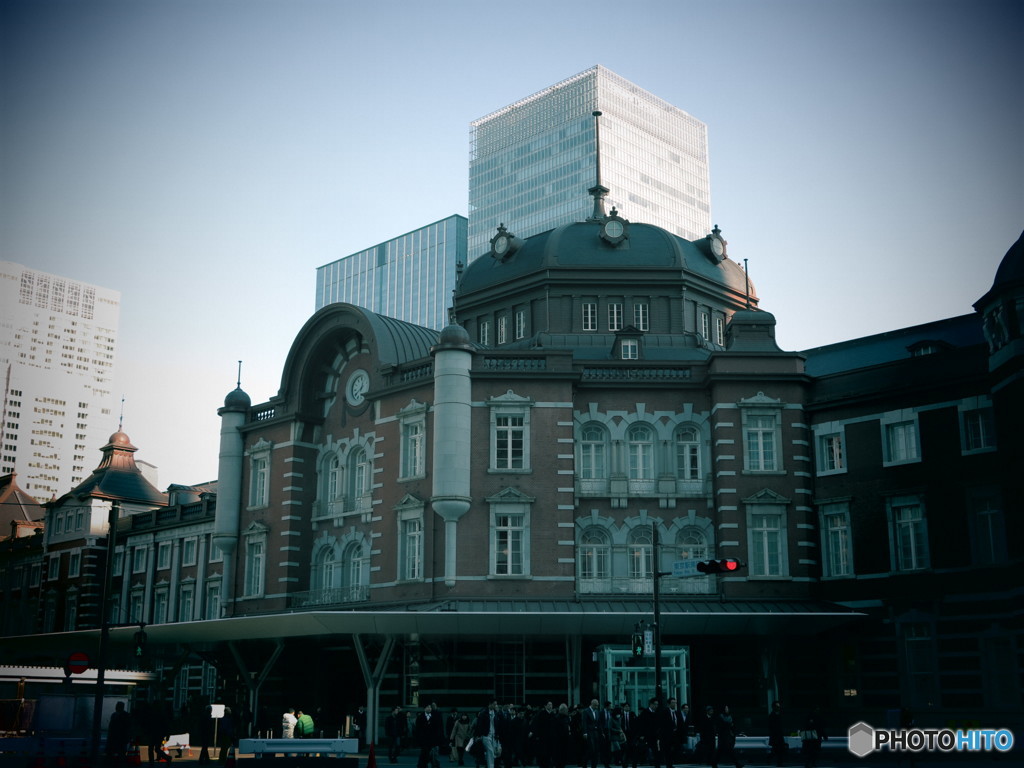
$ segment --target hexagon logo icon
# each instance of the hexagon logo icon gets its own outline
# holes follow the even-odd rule
[[[848,728],[848,751],[858,757],[864,757],[871,753],[874,748],[874,728],[865,722],[858,722]]]

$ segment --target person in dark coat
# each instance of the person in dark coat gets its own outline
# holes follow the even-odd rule
[[[432,704],[427,704],[416,719],[413,736],[420,751],[416,768],[433,768],[439,746],[444,740],[444,732],[443,715],[439,712],[435,712]]]
[[[807,716],[800,733],[803,757],[805,768],[815,768],[819,756],[822,741],[828,738],[825,732],[825,726],[819,711],[816,710]]]
[[[395,763],[400,755],[408,737],[408,717],[401,707],[396,705],[389,716],[385,720],[385,734],[388,740],[388,755],[390,763]]]
[[[733,762],[737,768],[742,768],[743,764],[735,749],[736,735],[737,737],[735,722],[728,705],[724,705],[717,721],[718,751],[717,759],[719,763],[726,762]]]
[[[658,742],[660,753],[660,762],[667,768],[671,768],[677,754],[681,740],[681,734],[685,726],[685,722],[678,708],[678,704],[676,698],[669,698],[667,707],[659,711],[658,724]]]
[[[119,701],[110,717],[107,735],[106,754],[119,763],[125,755],[131,735],[131,718],[125,707],[124,702]]]
[[[699,740],[696,750],[696,755],[699,761],[708,763],[711,768],[717,768],[717,720],[713,707],[709,704],[705,709],[705,715],[699,726]]]
[[[535,712],[530,723],[530,733],[534,747],[536,763],[539,768],[553,768],[555,752],[555,730],[557,726],[556,714],[552,701],[547,701],[544,706]]]
[[[621,759],[621,768],[637,768],[638,764],[637,749],[637,744],[639,737],[639,725],[637,715],[631,711],[630,702],[623,702],[621,706],[621,725],[624,741]]]
[[[653,768],[659,768],[661,758],[658,744],[659,732],[659,701],[655,696],[649,699],[648,706],[639,715],[639,729],[638,752],[640,762],[645,762],[649,752]]]
[[[768,742],[771,754],[775,760],[776,766],[783,766],[788,745],[786,741],[781,709],[781,703],[777,701],[772,704],[772,709],[768,717]]]

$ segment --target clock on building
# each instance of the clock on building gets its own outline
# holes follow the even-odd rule
[[[354,372],[349,378],[346,387],[346,398],[350,404],[356,406],[362,404],[365,399],[365,394],[369,388],[370,379],[368,373],[361,369]]]

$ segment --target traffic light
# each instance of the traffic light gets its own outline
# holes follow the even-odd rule
[[[711,560],[698,562],[696,566],[698,572],[706,574],[711,574],[734,573],[746,565],[742,562],[734,559],[723,559],[721,560]]]
[[[147,639],[145,630],[141,629],[134,634],[134,654],[137,662],[140,666],[145,665],[148,660]]]
[[[644,656],[644,639],[642,633],[634,633],[632,636],[632,654],[634,658],[639,658]]]

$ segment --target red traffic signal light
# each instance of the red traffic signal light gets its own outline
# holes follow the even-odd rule
[[[735,559],[723,559],[721,560],[711,560],[698,562],[696,566],[698,572],[708,574],[732,573],[737,571],[745,565],[745,564]]]

